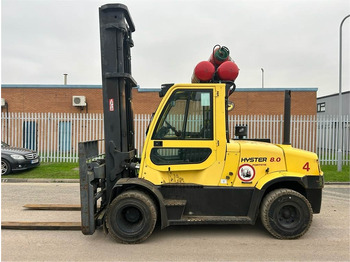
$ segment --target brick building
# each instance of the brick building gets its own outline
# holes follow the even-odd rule
[[[102,113],[102,89],[101,85],[29,85],[3,84],[1,89],[2,107],[2,111],[11,112],[34,112],[86,113]],[[292,91],[292,115],[316,115],[316,98],[317,88],[237,88],[235,92],[231,95],[230,100],[234,102],[236,108],[229,114],[242,115],[278,115],[283,114],[284,106],[284,91],[287,89]],[[158,94],[159,89],[139,88],[133,89],[133,105],[135,114],[151,114],[156,110],[161,99]],[[86,99],[86,106],[82,107],[73,105],[73,96],[84,96]]]

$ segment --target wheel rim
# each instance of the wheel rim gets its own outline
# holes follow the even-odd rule
[[[128,207],[124,209],[122,211],[125,221],[129,223],[134,224],[138,222],[142,219],[142,215],[140,211],[136,208],[132,207]]]
[[[6,162],[2,161],[1,162],[1,174],[3,175],[7,172],[8,168],[8,166]]]
[[[276,211],[275,216],[278,222],[278,226],[284,229],[293,229],[297,227],[300,223],[301,219],[301,211],[299,207],[293,203],[286,203],[277,210]]]
[[[129,205],[122,208],[116,213],[116,217],[117,225],[121,230],[129,234],[135,234],[142,230],[144,226],[144,216],[142,210],[135,206],[134,206]]]

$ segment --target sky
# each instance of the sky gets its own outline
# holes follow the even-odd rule
[[[189,83],[194,68],[199,61],[208,60],[214,45],[218,44],[229,47],[232,58],[241,70],[235,84],[239,88],[262,88],[262,67],[264,71],[264,87],[287,87],[318,88],[318,97],[339,92],[339,38],[340,24],[343,18],[350,14],[350,0],[225,0],[210,1],[188,0],[125,0],[120,2],[127,5],[136,29],[133,35],[135,45],[132,49],[132,74],[138,85],[144,88],[159,88],[162,83]],[[1,0],[1,84],[63,84],[63,74],[68,74],[68,84],[85,84],[92,85],[101,84],[98,7],[111,2],[92,0]],[[342,52],[343,66],[342,91],[350,91],[350,17],[343,24],[343,47]]]

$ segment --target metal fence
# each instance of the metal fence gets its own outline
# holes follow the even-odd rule
[[[317,152],[321,160],[321,163],[328,164],[337,164],[338,158],[337,153],[339,149],[338,138],[339,132],[339,128],[342,128],[341,148],[342,152],[342,160],[343,164],[348,165],[350,164],[350,119],[349,115],[342,115],[339,122],[338,116],[330,115],[318,116],[317,127]]]
[[[2,141],[14,147],[23,147],[37,151],[44,162],[78,162],[78,143],[82,141],[91,140],[103,139],[104,135],[103,118],[103,114],[92,114],[44,113],[2,113],[1,122],[1,127]]]
[[[1,116],[1,140],[15,147],[23,147],[35,150],[40,154],[42,161],[47,162],[78,162],[78,143],[81,141],[94,140],[102,140],[104,137],[103,114],[88,114],[82,113],[78,114],[60,113],[7,113],[3,112]],[[339,125],[337,116],[291,116],[291,143],[293,147],[315,152],[319,155],[320,162],[323,164],[337,164],[338,136]],[[234,127],[237,125],[244,125],[248,127],[248,138],[270,139],[272,143],[282,143],[283,139],[283,115],[234,115],[229,117],[229,122],[230,138],[234,138]],[[152,115],[140,114],[134,115],[135,129],[135,145],[139,153],[142,152],[146,131]],[[343,164],[350,165],[350,143],[349,138],[350,134],[349,115],[344,115],[341,120],[342,136],[342,156]],[[103,148],[102,144],[99,148]]]

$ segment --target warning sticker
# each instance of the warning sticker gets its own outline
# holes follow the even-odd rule
[[[112,112],[114,111],[114,99],[109,99],[109,111]]]
[[[253,180],[255,176],[255,170],[253,166],[249,164],[244,164],[240,166],[238,171],[238,175],[241,180],[245,182],[248,182]]]

